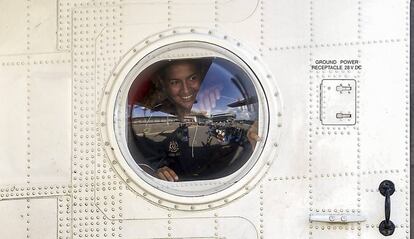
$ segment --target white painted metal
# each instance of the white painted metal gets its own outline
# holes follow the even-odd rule
[[[311,214],[309,218],[310,222],[320,222],[339,223],[360,223],[366,221],[366,217],[365,216],[349,214]]]
[[[382,1],[296,0],[162,0],[158,1],[140,0],[21,0],[16,1],[0,1],[0,107],[2,114],[0,121],[0,217],[0,238],[248,238],[358,238],[371,239],[382,238],[377,226],[384,218],[384,198],[377,190],[382,180],[389,179],[395,183],[396,191],[391,197],[391,219],[397,227],[391,238],[409,238],[409,103],[409,0]],[[132,168],[122,153],[122,143],[117,137],[114,122],[126,101],[124,92],[128,87],[128,72],[147,54],[170,44],[183,41],[202,42],[169,54],[177,58],[183,55],[219,55],[236,60],[252,74],[261,96],[260,102],[264,114],[263,125],[259,132],[268,137],[259,144],[260,152],[232,186],[219,189],[209,188],[206,196],[173,195],[170,191],[156,189]],[[207,182],[196,182],[197,186]]]
[[[321,90],[321,101],[320,103],[321,107],[320,111],[321,115],[320,117],[323,125],[354,125],[356,122],[356,84],[355,80],[331,80],[327,79],[322,81],[320,88]]]
[[[183,28],[161,33],[154,37],[158,39],[160,34],[164,38],[162,42],[156,39],[153,45],[138,52],[136,49],[143,46],[134,47],[129,54],[133,57],[127,55],[124,63],[119,64],[122,69],[115,69],[105,91],[110,92],[107,97],[103,96],[103,102],[101,110],[103,116],[100,121],[102,133],[104,140],[108,139],[108,143],[105,143],[108,155],[112,163],[120,164],[121,168],[115,167],[118,173],[131,180],[132,187],[138,186],[137,193],[142,194],[150,192],[156,197],[152,201],[157,202],[161,200],[167,205],[172,202],[170,206],[174,208],[178,206],[182,209],[196,210],[195,209],[216,207],[228,202],[251,190],[270,165],[274,156],[281,124],[281,108],[280,97],[273,97],[278,92],[276,87],[270,87],[272,76],[263,67],[263,63],[254,54],[249,52],[232,39],[224,39],[223,35],[216,36],[213,32],[205,29]],[[258,150],[252,155],[252,159],[236,173],[220,179],[201,182],[190,182],[172,183],[155,180],[144,172],[137,165],[133,164],[134,160],[128,151],[125,133],[125,122],[127,95],[128,90],[133,81],[139,73],[138,69],[143,69],[157,61],[171,58],[183,58],[194,55],[194,53],[187,54],[187,48],[196,52],[202,52],[204,56],[223,57],[241,65],[245,70],[254,70],[248,74],[253,78],[262,79],[260,83],[256,82],[257,92],[265,91],[260,96],[259,101],[262,106],[259,119],[264,127],[259,129],[259,134],[269,142],[266,147],[264,140],[258,144]],[[267,105],[275,110],[273,114],[269,115]],[[269,124],[268,118],[275,120],[279,124]],[[180,54],[174,53],[174,49],[185,49]],[[258,160],[261,154],[269,155],[269,159],[262,157]],[[158,48],[161,46],[168,46],[168,49]],[[138,67],[134,65],[139,61]],[[156,55],[155,60],[151,55]],[[161,188],[159,193],[157,188]]]

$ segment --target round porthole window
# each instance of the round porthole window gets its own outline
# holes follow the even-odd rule
[[[199,204],[209,198],[216,200],[221,198],[212,196],[228,191],[233,193],[238,190],[227,190],[233,186],[242,183],[237,189],[244,188],[262,169],[269,160],[262,157],[269,134],[269,102],[263,85],[257,74],[244,59],[228,49],[210,42],[187,40],[162,44],[129,59],[129,63],[113,76],[113,83],[108,87],[106,105],[106,121],[109,127],[107,134],[114,160],[122,166],[121,172],[141,188],[145,195],[149,193],[164,200],[177,201],[181,198],[186,204],[186,198]]]

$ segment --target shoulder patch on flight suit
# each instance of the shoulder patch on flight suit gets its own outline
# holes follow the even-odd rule
[[[175,153],[179,151],[179,147],[177,141],[173,140],[172,139],[169,143],[168,151],[171,153]]]

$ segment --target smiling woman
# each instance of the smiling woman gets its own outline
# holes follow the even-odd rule
[[[206,57],[207,58],[166,60],[157,62],[145,69],[138,75],[133,83],[129,92],[129,106],[131,110],[130,131],[132,136],[129,141],[129,148],[136,163],[149,174],[159,179],[172,182],[214,179],[227,176],[240,168],[250,157],[255,147],[255,142],[261,138],[257,135],[258,115],[257,95],[251,80],[243,70],[233,63],[225,59]]]
[[[202,75],[202,69],[194,61],[186,60],[182,60],[178,61],[173,61],[163,68],[160,74],[161,82],[164,90],[172,103],[174,104],[177,115],[180,120],[183,120],[185,115],[190,113],[201,85]]]
[[[132,54],[127,66],[120,68],[114,76],[114,83],[107,88],[109,94],[105,98],[107,113],[108,131],[101,131],[110,139],[106,143],[108,155],[116,157],[112,160],[115,169],[122,174],[127,172],[126,180],[140,187],[149,187],[159,193],[162,198],[177,197],[185,201],[190,198],[220,197],[219,193],[231,193],[241,188],[246,189],[244,185],[266,168],[268,161],[260,157],[265,148],[269,125],[268,99],[259,79],[267,79],[268,74],[261,68],[257,57],[247,58],[249,65],[240,56],[216,44],[200,41],[180,41],[154,46],[141,52],[131,50]],[[102,121],[102,128],[107,125]]]

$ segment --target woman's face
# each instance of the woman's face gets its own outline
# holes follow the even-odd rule
[[[196,65],[190,62],[179,62],[171,65],[166,69],[164,82],[167,93],[169,97],[173,102],[176,107],[187,112],[191,111],[191,109],[196,99],[197,94],[200,88],[201,82],[201,76],[200,69],[197,69]]]

